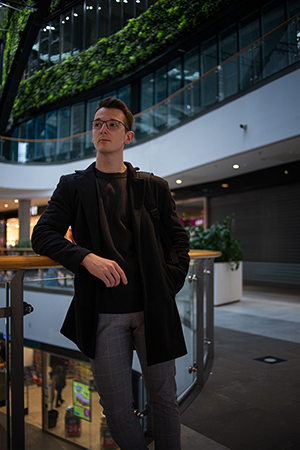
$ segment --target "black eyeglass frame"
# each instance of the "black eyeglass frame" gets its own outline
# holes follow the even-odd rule
[[[127,131],[130,131],[128,127],[122,122],[116,119],[103,120],[95,119],[91,121],[92,129],[94,129],[93,124],[94,122],[99,123],[100,123],[101,121],[102,125],[100,128],[100,130],[105,122],[105,124],[107,129],[109,129],[107,125],[107,122],[115,122],[119,123],[123,125]]]

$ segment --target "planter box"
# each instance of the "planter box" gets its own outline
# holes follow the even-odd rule
[[[238,270],[232,271],[229,263],[223,262],[214,263],[214,305],[217,306],[241,300],[242,296],[242,263],[241,261]]]

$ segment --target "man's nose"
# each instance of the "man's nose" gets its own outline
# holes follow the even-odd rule
[[[100,129],[98,130],[102,132],[104,131],[107,131],[107,126],[106,122],[103,122],[103,123]]]

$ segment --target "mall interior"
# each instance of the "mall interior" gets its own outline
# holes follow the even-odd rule
[[[181,413],[182,450],[300,450],[299,424],[300,420],[300,233],[300,0],[209,0],[80,0],[18,1],[0,3],[0,207],[0,259],[15,255],[29,257],[33,254],[30,244],[31,234],[61,176],[87,167],[96,159],[91,134],[91,121],[100,98],[112,96],[123,100],[134,115],[134,141],[124,149],[125,160],[144,171],[152,172],[168,181],[183,226],[208,228],[228,218],[233,237],[240,242],[243,256],[238,270],[227,270],[238,278],[239,293],[224,300],[217,299],[217,293],[231,290],[218,277],[218,262],[214,263],[214,293],[212,308],[213,344],[196,330],[200,314],[195,279],[198,260],[192,256],[188,278],[176,299],[189,351],[188,355],[176,361],[178,395]],[[63,337],[59,331],[73,294],[73,274],[62,267],[28,268],[25,273],[23,290],[24,300],[34,307],[34,311],[24,317],[24,412],[26,449],[117,449],[110,437],[95,388],[89,361],[72,342]],[[11,449],[11,425],[8,417],[10,341],[9,320],[0,316],[0,449]],[[135,410],[144,411],[146,398],[138,358],[133,359],[133,388],[135,395]],[[213,345],[213,357],[203,384],[197,383],[197,347],[201,344],[206,349]],[[0,309],[7,307],[7,291],[16,271],[0,266]],[[155,449],[147,414],[140,414],[149,449]],[[64,374],[63,403],[58,402],[55,382],[57,369]],[[203,317],[207,318],[208,298],[204,298]]]

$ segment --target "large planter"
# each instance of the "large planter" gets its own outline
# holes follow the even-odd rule
[[[214,305],[217,306],[241,300],[242,296],[242,262],[239,263],[239,268],[236,270],[231,270],[231,265],[227,262],[215,262],[214,265]]]

